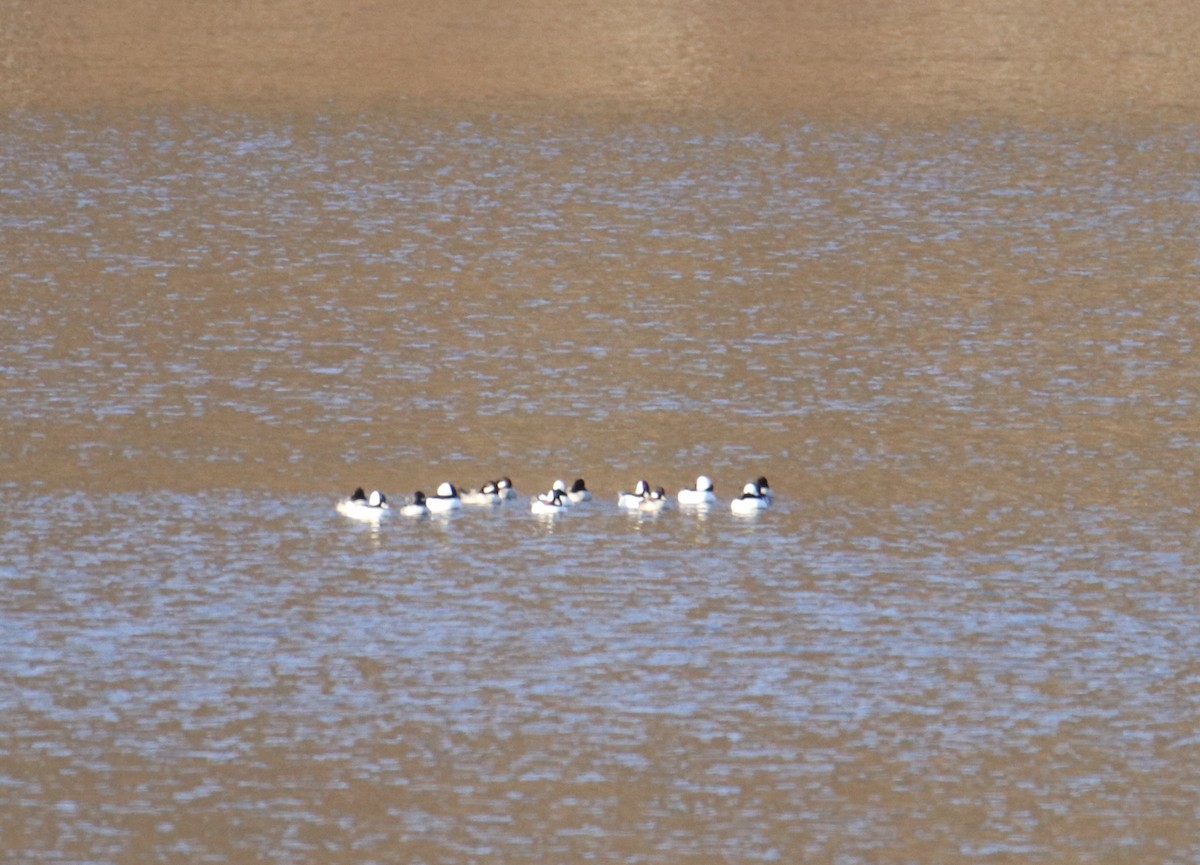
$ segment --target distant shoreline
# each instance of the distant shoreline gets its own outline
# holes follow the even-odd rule
[[[5,111],[137,110],[197,107],[253,111],[459,111],[624,113],[711,112],[932,122],[982,116],[1017,120],[1142,118],[1191,123],[1200,117],[1200,50],[1188,40],[1194,8],[1184,0],[1170,0],[1151,16],[1114,2],[1053,4],[1021,0],[1003,10],[949,9],[930,0],[855,11],[837,3],[813,2],[747,12],[741,3],[590,4],[532,3],[505,11],[467,0],[432,6],[346,4],[332,0],[285,0],[267,5],[226,2],[166,6],[146,0],[12,4],[0,13],[0,103]]]

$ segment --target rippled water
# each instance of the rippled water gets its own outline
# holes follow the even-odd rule
[[[0,129],[3,532],[0,579],[0,849],[7,861],[915,861],[1194,861],[1200,799],[1196,483],[1197,190],[1195,129],[835,126],[800,122],[341,115],[284,119],[198,112],[126,118],[29,114]],[[357,524],[334,512],[335,500],[359,484],[400,496],[446,479],[473,485],[506,472],[525,495],[584,474],[598,499],[552,522],[534,519],[525,500],[444,519]],[[674,490],[709,472],[724,502],[709,512],[627,516],[614,495],[643,476]],[[777,505],[752,520],[732,516],[725,501],[760,472],[779,490]]]

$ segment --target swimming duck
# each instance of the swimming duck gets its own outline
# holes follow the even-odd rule
[[[705,506],[717,503],[713,482],[706,476],[702,475],[697,477],[695,487],[686,489],[680,490],[677,497],[680,506]]]
[[[385,496],[377,490],[373,490],[369,496],[360,487],[355,489],[351,496],[338,502],[337,507],[338,512],[350,518],[368,521],[378,521],[389,507]]]
[[[755,481],[744,486],[742,495],[732,500],[730,509],[736,514],[752,514],[768,508],[770,504],[769,498],[762,494],[761,489]]]
[[[563,480],[559,479],[554,481],[549,493],[539,495],[539,498],[547,499],[551,493],[557,492],[560,493],[563,500],[563,505],[568,507],[574,503],[569,494],[569,489]]]
[[[430,512],[437,513],[445,513],[462,509],[462,500],[453,483],[445,482],[439,485],[435,496],[426,497],[426,505]]]
[[[405,503],[399,509],[400,514],[407,517],[419,517],[426,516],[431,512],[426,504],[426,497],[424,493],[418,490],[406,499]]]
[[[771,488],[766,477],[764,476],[759,476],[755,482],[759,489],[761,495],[763,495],[769,502],[774,500],[774,492]]]
[[[648,491],[648,483],[644,480],[639,480],[636,485],[634,492],[620,492],[618,496],[618,507],[623,509],[632,510],[639,509]]]
[[[567,494],[571,503],[578,503],[592,500],[592,494],[586,487],[584,479],[578,477],[573,483]]]
[[[669,499],[666,494],[664,488],[660,486],[651,491],[647,492],[639,506],[640,510],[646,512],[657,512],[669,508]]]
[[[553,489],[547,493],[539,494],[531,500],[531,512],[540,515],[555,515],[566,511],[568,507],[568,502],[563,492],[557,489]]]
[[[478,489],[465,491],[459,495],[464,505],[499,505],[502,500],[497,482],[488,481]]]

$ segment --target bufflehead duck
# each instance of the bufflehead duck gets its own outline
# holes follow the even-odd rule
[[[399,510],[400,514],[407,517],[416,517],[427,516],[430,512],[426,504],[426,495],[421,491],[417,491],[407,498],[404,504]]]
[[[713,482],[706,476],[702,475],[696,478],[696,487],[685,489],[679,491],[677,498],[680,505],[695,506],[705,506],[717,503]]]
[[[547,500],[552,493],[556,492],[560,493],[563,500],[563,505],[569,507],[573,502],[570,497],[568,487],[562,479],[555,480],[549,493],[539,495],[543,500]]]
[[[669,499],[666,494],[664,488],[660,486],[646,493],[639,507],[640,511],[651,512],[657,512],[669,508]]]
[[[578,503],[592,500],[592,494],[586,487],[584,479],[578,477],[573,483],[567,494],[571,503]]]
[[[355,489],[349,498],[339,501],[337,505],[338,512],[350,518],[369,521],[377,521],[389,507],[385,496],[377,490],[373,490],[369,497],[360,486]]]
[[[774,497],[774,492],[771,488],[766,477],[765,476],[761,476],[756,479],[755,483],[759,489],[760,494],[770,501],[773,501]]]
[[[731,509],[733,513],[742,514],[752,514],[768,508],[770,504],[770,500],[762,494],[761,489],[757,483],[752,482],[746,484],[740,497],[733,499],[731,503]]]
[[[488,481],[477,490],[469,490],[460,494],[463,504],[472,505],[499,505],[502,500],[497,482]]]
[[[517,499],[517,493],[511,480],[507,477],[503,477],[496,482],[500,497],[505,500]]]
[[[639,509],[648,491],[648,483],[644,480],[639,480],[636,485],[634,492],[620,492],[618,496],[618,508],[633,510]]]
[[[547,493],[540,494],[531,500],[531,512],[540,515],[554,515],[564,512],[568,506],[568,502],[564,493],[556,488]]]
[[[426,506],[432,513],[445,513],[462,509],[462,500],[453,484],[445,482],[438,487],[436,495],[426,498]]]

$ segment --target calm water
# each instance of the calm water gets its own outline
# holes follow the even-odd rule
[[[16,862],[1196,862],[1200,811],[1200,620],[1196,494],[1200,138],[1193,127],[947,125],[933,128],[762,121],[364,114],[282,117],[167,111],[139,116],[25,114],[0,129],[0,423],[0,859]],[[335,500],[359,484],[399,497],[447,479],[473,485],[503,473],[526,495],[583,474],[598,500],[552,522],[531,517],[526,500],[449,518],[359,525],[334,512]],[[708,472],[724,502],[708,514],[623,515],[614,496],[643,476],[674,491]],[[744,481],[765,472],[780,499],[757,519],[735,518],[724,503]]]

